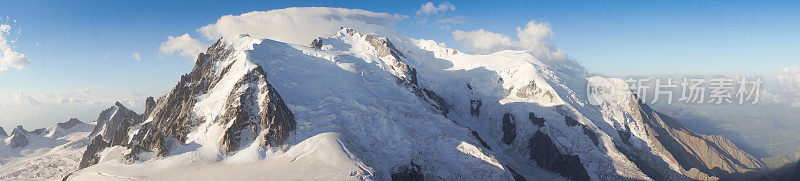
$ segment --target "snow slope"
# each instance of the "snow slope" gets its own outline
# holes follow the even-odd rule
[[[0,180],[59,180],[70,172],[77,170],[83,152],[88,142],[86,138],[91,131],[94,125],[77,122],[70,120],[70,126],[65,126],[64,123],[48,128],[46,132],[40,135],[32,133],[27,134],[29,144],[25,146],[16,148],[11,148],[4,144],[0,144]]]

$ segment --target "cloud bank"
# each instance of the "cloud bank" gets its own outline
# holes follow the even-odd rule
[[[315,7],[308,8],[290,8],[266,11],[251,12],[236,16],[230,15],[223,16],[218,19],[216,23],[205,26],[197,31],[210,40],[214,40],[223,36],[236,36],[242,34],[247,34],[254,38],[262,39],[265,38],[287,43],[298,44],[307,44],[317,37],[324,37],[331,36],[342,27],[349,27],[358,29],[360,31],[376,31],[383,28],[392,26],[398,20],[405,18],[405,16],[385,13],[378,13],[364,10],[354,9]]]
[[[169,36],[167,41],[162,43],[159,48],[160,55],[164,55],[176,53],[182,56],[192,58],[194,61],[199,53],[203,52],[204,46],[200,41],[193,38],[189,34],[185,34],[178,37]]]
[[[454,39],[467,49],[474,53],[485,54],[492,53],[503,50],[520,50],[527,51],[531,53],[544,63],[552,65],[561,64],[580,67],[578,64],[569,59],[565,52],[551,44],[547,39],[553,34],[549,24],[532,20],[527,23],[524,27],[517,27],[517,41],[508,36],[481,29],[467,32],[459,30],[451,32]]]
[[[36,100],[32,97],[27,95],[22,91],[18,91],[13,94],[13,104],[18,105],[38,105],[42,103]]]
[[[22,69],[30,63],[27,56],[12,49],[16,48],[10,44],[15,42],[14,40],[10,40],[9,36],[13,33],[11,24],[4,23],[0,23],[0,72],[13,68]]]

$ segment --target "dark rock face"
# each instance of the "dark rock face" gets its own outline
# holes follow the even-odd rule
[[[116,101],[115,105],[101,112],[97,120],[97,125],[93,130],[89,137],[94,137],[98,135],[102,135],[103,141],[111,143],[112,146],[116,145],[120,145],[123,143],[127,143],[127,136],[130,126],[140,124],[142,121],[140,115],[133,111],[128,109],[120,103]]]
[[[0,128],[0,136],[1,136],[5,137],[8,136],[4,129],[1,127]]]
[[[470,100],[470,114],[475,117],[479,117],[480,113],[480,111],[482,104],[481,100]]]
[[[443,98],[437,94],[433,90],[425,89],[424,88],[422,89],[426,96],[434,102],[433,106],[440,111],[443,115],[447,115],[449,112],[450,105],[448,105],[444,98]]]
[[[66,122],[61,123],[57,123],[56,127],[63,129],[69,129],[81,124],[83,124],[83,122],[82,122],[76,118],[72,118]]]
[[[583,125],[582,126],[582,132],[586,135],[591,139],[595,146],[598,146],[599,144],[599,140],[595,132],[588,128],[587,126]]]
[[[476,131],[471,131],[471,134],[478,140],[480,144],[490,150],[492,150],[490,146],[482,139]]]
[[[133,126],[141,124],[142,120],[141,116],[135,112],[126,108],[125,106],[116,101],[115,105],[101,112],[98,117],[97,124],[89,136],[92,140],[84,154],[81,160],[80,169],[96,164],[100,156],[95,153],[102,151],[104,148],[119,145],[128,147],[129,143],[128,133]]]
[[[226,130],[221,144],[225,151],[230,152],[240,147],[242,142],[255,139],[256,136],[263,135],[265,139],[263,146],[272,146],[282,144],[296,127],[294,116],[284,103],[281,97],[273,87],[266,81],[266,74],[260,66],[246,74],[236,83],[235,87],[228,97],[226,112],[221,119],[226,121],[222,124],[228,124],[227,120],[234,120],[232,126]],[[268,96],[263,100],[258,100],[258,94],[265,94]],[[235,92],[243,87],[246,87],[244,92]],[[253,135],[249,137],[242,137],[246,135]],[[259,110],[259,105],[264,108]]]
[[[219,65],[230,58],[233,50],[227,49],[225,44],[220,39],[204,53],[200,54],[192,71],[188,75],[183,75],[177,85],[166,95],[160,98],[148,116],[152,121],[142,125],[137,133],[131,138],[130,145],[132,152],[125,156],[128,159],[137,159],[140,152],[154,152],[160,156],[166,155],[174,145],[185,142],[189,133],[197,126],[207,120],[193,116],[193,109],[197,101],[196,97],[207,93],[216,86],[223,76],[241,76],[234,86],[233,91],[229,93],[224,106],[225,111],[218,119],[222,125],[232,125],[227,127],[219,143],[224,152],[231,153],[237,150],[245,143],[256,140],[260,137],[264,139],[262,146],[278,146],[284,143],[296,127],[294,116],[278,93],[267,80],[267,75],[260,66],[249,71],[243,75],[227,75],[233,63]]]
[[[47,130],[44,128],[41,128],[37,129],[31,132],[30,133],[38,135],[43,135]]]
[[[404,165],[397,168],[393,171],[392,170],[391,178],[392,176],[392,181],[420,181],[424,180],[424,176],[420,167],[420,166],[412,162],[408,165]]]
[[[503,135],[502,142],[506,144],[511,144],[514,140],[516,137],[516,128],[515,119],[513,115],[509,113],[505,113],[503,117],[502,123]]]
[[[8,141],[7,146],[13,148],[17,148],[27,146],[29,142],[28,137],[28,133],[21,125],[19,126],[18,126],[12,131],[9,142]]]
[[[689,174],[692,167],[705,174],[696,174],[701,176],[706,174],[710,177],[716,177],[723,180],[739,179],[752,179],[754,176],[763,175],[765,168],[764,164],[759,160],[738,148],[730,141],[722,136],[716,135],[704,135],[696,133],[688,129],[672,118],[653,110],[648,106],[637,100],[631,100],[631,108],[639,113],[634,115],[634,119],[641,119],[645,124],[649,139],[659,142],[652,148],[665,155],[671,162],[676,163],[680,166],[686,176],[692,176]],[[620,136],[625,142],[631,136],[621,132]]]
[[[796,180],[800,180],[800,162],[798,162],[795,167],[795,171],[793,172],[794,174],[790,176],[790,179]]]
[[[567,178],[580,181],[589,180],[589,177],[578,156],[576,155],[569,155],[561,153],[553,142],[550,137],[538,130],[529,140],[528,147],[530,150],[530,158],[535,161],[538,166],[542,168],[556,173]]]
[[[545,126],[544,124],[545,120],[544,118],[540,118],[536,117],[534,113],[530,112],[528,117],[532,124],[537,126],[540,127],[540,128]]]
[[[145,109],[142,115],[142,119],[143,121],[148,119],[150,115],[155,108],[156,104],[153,97],[148,97],[147,99],[146,97],[145,108]]]
[[[203,94],[207,93],[222,77],[215,74],[214,69],[214,64],[228,58],[232,51],[225,48],[225,44],[220,39],[213,45],[208,48],[206,52],[199,55],[194,67],[190,73],[182,76],[176,86],[166,95],[160,98],[152,112],[149,113],[148,117],[153,119],[149,126],[143,128],[133,137],[142,139],[131,141],[137,143],[133,146],[135,150],[150,151],[155,151],[160,155],[164,155],[168,152],[164,141],[166,137],[175,138],[182,142],[186,140],[186,135],[190,132],[193,127],[198,125],[204,121],[192,117],[192,110],[196,102],[196,97]],[[223,75],[229,70],[230,65],[226,67],[217,67],[223,71],[219,75]]]
[[[514,170],[510,168],[506,167],[510,170],[509,171],[512,175],[514,180],[517,181],[526,181],[526,179],[521,175]]]
[[[106,142],[104,141],[102,135],[98,135],[93,138],[91,142],[87,147],[87,149],[84,153],[78,169],[82,169],[98,163],[100,158],[97,154],[97,153],[101,152],[104,148],[111,146]]]
[[[573,127],[578,125],[579,123],[578,121],[568,116],[565,116],[565,121],[566,125]]]
[[[316,49],[320,49],[322,47],[322,43],[323,43],[321,38],[317,38],[313,40],[309,46]]]
[[[411,85],[417,85],[417,72],[415,68],[412,68],[405,63],[401,61],[401,58],[407,58],[400,51],[396,49],[394,45],[390,42],[388,38],[384,37],[377,37],[370,35],[364,36],[365,40],[371,44],[375,50],[375,54],[379,57],[384,57],[389,56],[393,59],[390,63],[392,69],[401,71],[402,73],[395,72],[395,76],[401,79],[405,83]],[[350,29],[347,31],[350,32]]]

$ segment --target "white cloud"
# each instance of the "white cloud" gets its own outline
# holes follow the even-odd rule
[[[566,54],[566,53],[549,43],[546,39],[552,35],[552,31],[549,24],[533,20],[528,22],[524,28],[517,27],[518,39],[519,37],[521,45],[524,50],[531,52],[539,58],[549,62],[549,63],[562,64],[571,63]]]
[[[324,37],[331,36],[342,27],[350,27],[362,32],[379,33],[387,33],[394,32],[385,28],[392,25],[398,20],[405,18],[405,16],[385,13],[379,13],[363,10],[353,9],[318,7],[308,7],[304,8],[292,8],[264,11],[251,12],[236,16],[230,15],[224,16],[218,19],[216,23],[208,25],[199,29],[198,32],[210,40],[214,40],[222,36],[237,36],[241,34],[247,34],[254,38],[265,38],[287,43],[298,44],[307,44],[317,37]]]
[[[786,89],[785,91],[796,92],[800,92],[800,67],[796,66],[789,66],[783,68],[781,74],[777,76],[780,86]]]
[[[13,94],[13,104],[18,105],[38,105],[42,103],[36,100],[32,97],[27,95],[22,91],[18,91]]]
[[[516,49],[519,43],[514,41],[513,39],[507,36],[482,29],[468,32],[457,30],[452,32],[453,38],[457,41],[463,46],[476,53],[489,53],[498,51],[503,50],[512,49]]]
[[[130,56],[138,62],[139,61],[141,61],[141,55],[137,52],[135,52]]]
[[[568,58],[566,53],[551,44],[546,38],[552,36],[552,31],[548,23],[539,22],[532,20],[527,23],[524,27],[517,27],[517,36],[519,40],[515,40],[508,36],[482,29],[466,32],[459,30],[452,32],[454,39],[471,52],[483,54],[496,52],[502,50],[520,50],[527,51],[531,53],[544,63],[552,65],[559,64],[564,64],[579,67],[581,66]]]
[[[27,56],[12,49],[16,48],[10,44],[16,42],[10,39],[9,37],[13,31],[12,30],[12,25],[3,23],[4,24],[0,24],[0,73],[10,68],[14,68],[21,69],[28,65],[29,61]]]
[[[189,34],[185,34],[178,37],[169,36],[167,41],[164,42],[160,45],[159,50],[160,54],[164,55],[167,54],[177,53],[182,56],[189,57],[195,60],[199,53],[203,52],[204,48],[203,44],[200,41],[193,38]]]
[[[448,2],[444,2],[439,4],[440,5],[436,5],[432,2],[428,2],[421,5],[420,6],[416,13],[418,15],[430,15],[447,12],[448,11],[452,11],[457,10],[455,6]]]

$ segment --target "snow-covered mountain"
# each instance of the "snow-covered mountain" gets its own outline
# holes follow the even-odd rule
[[[46,129],[37,129],[38,131],[27,131],[21,126],[16,127],[10,135],[6,135],[0,134],[0,139],[5,140],[0,146],[0,180],[56,180],[60,179],[69,173],[78,169],[78,165],[85,147],[88,143],[87,137],[94,125],[85,123],[73,118],[66,122],[59,123],[56,125]]]
[[[156,101],[149,98],[144,115],[129,113],[120,105],[103,113],[90,137],[79,170],[68,176],[68,180],[159,179],[239,179],[322,180],[417,180],[550,180],[562,178],[574,180],[687,180],[744,179],[764,174],[763,163],[742,151],[722,136],[697,134],[627,94],[620,93],[598,106],[589,104],[585,89],[589,79],[603,79],[626,91],[628,86],[622,80],[591,77],[581,68],[564,65],[547,65],[525,51],[503,51],[486,55],[471,55],[429,40],[413,39],[388,30],[362,32],[343,27],[334,36],[317,38],[308,45],[291,44],[244,35],[223,37],[199,56],[192,71],[182,77],[174,88]]]

